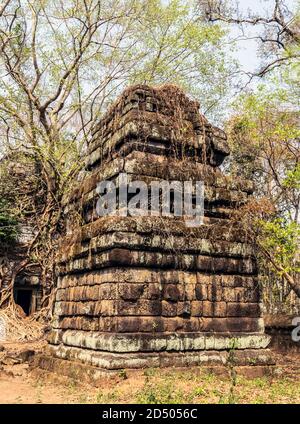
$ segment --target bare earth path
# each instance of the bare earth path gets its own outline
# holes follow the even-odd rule
[[[161,370],[153,369],[128,372],[124,371],[112,378],[103,380],[98,387],[87,385],[82,385],[73,380],[57,376],[55,374],[30,372],[27,364],[19,364],[5,367],[0,373],[0,403],[24,404],[29,403],[179,403],[300,403],[300,389],[299,370],[296,366],[299,361],[299,355],[279,371],[278,375],[251,379],[239,377],[231,395],[232,382],[228,376],[221,377],[197,368],[180,370],[166,369]],[[294,363],[296,368],[292,369]]]
[[[64,399],[62,390],[54,386],[48,385],[41,388],[40,386],[29,379],[20,376],[12,377],[5,375],[0,375],[0,403],[2,404],[6,403],[11,404],[36,403],[63,403]]]

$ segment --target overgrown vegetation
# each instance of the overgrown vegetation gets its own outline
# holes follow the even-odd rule
[[[299,99],[294,95],[297,90],[296,79],[300,71],[299,65],[289,75],[285,72],[280,74],[280,81],[286,81],[283,88],[279,83],[278,75],[270,80],[269,84],[261,85],[257,92],[242,95],[235,104],[236,112],[228,124],[228,133],[232,151],[230,171],[232,175],[238,175],[253,181],[255,200],[247,208],[247,214],[244,218],[244,222],[248,222],[249,234],[253,236],[262,255],[261,266],[262,274],[269,277],[263,281],[266,287],[265,293],[275,293],[274,298],[270,298],[267,303],[272,311],[272,306],[277,310],[281,302],[283,311],[289,303],[291,313],[297,304],[291,290],[299,297],[300,292],[299,269],[299,245],[300,227],[299,223],[300,203],[299,159],[300,151]],[[278,294],[278,284],[281,288]]]
[[[63,200],[72,188],[83,166],[83,159],[93,126],[119,92],[126,86],[137,83],[160,84],[170,83],[178,85],[200,101],[202,110],[217,120],[229,106],[230,87],[241,88],[241,94],[235,99],[227,126],[232,153],[228,171],[233,178],[238,175],[252,180],[255,188],[255,199],[242,214],[250,236],[257,244],[268,309],[277,310],[279,304],[287,304],[290,310],[298,306],[295,297],[299,296],[299,214],[300,204],[299,173],[299,9],[291,10],[287,1],[269,0],[270,10],[264,14],[242,12],[233,1],[199,0],[188,2],[177,0],[161,0],[51,1],[7,0],[0,7],[0,144],[1,148],[0,217],[0,242],[9,245],[16,240],[19,223],[29,222],[34,235],[28,246],[26,257],[15,271],[6,276],[1,271],[1,279],[10,279],[11,291],[17,274],[32,266],[40,266],[43,286],[48,288],[44,293],[43,305],[49,308],[54,279],[53,271],[58,237],[66,231],[63,224]],[[252,38],[251,30],[256,29],[255,37],[263,56],[255,71],[246,73],[234,62],[226,43],[235,44],[228,34],[231,26],[240,30],[244,37]],[[0,304],[13,301],[12,291],[8,297],[6,288],[4,297],[1,289]],[[23,168],[31,169],[28,175],[16,173],[20,162]],[[248,85],[258,77],[262,79],[259,85]],[[15,165],[7,169],[7,161]]]
[[[232,391],[232,380],[230,376],[221,375],[195,368],[196,369],[183,371],[169,370],[159,371],[154,369],[149,375],[145,370],[145,376],[130,374],[128,380],[120,382],[113,387],[108,383],[106,387],[98,391],[80,396],[79,400],[83,403],[130,403],[153,404],[203,404],[207,403],[230,404],[250,403],[254,404],[275,403],[298,403],[300,394],[299,387],[296,380],[281,376],[271,376],[248,378],[239,375],[235,377],[234,391]],[[70,394],[80,393],[80,385],[70,388]],[[134,378],[135,383],[133,390],[128,390]]]
[[[75,380],[61,381],[56,377],[52,382],[51,375],[41,376],[37,379],[22,380],[22,384],[13,386],[14,382],[3,380],[1,387],[9,384],[16,392],[8,394],[5,390],[1,391],[0,399],[1,403],[6,400],[15,403],[80,403],[107,404],[130,403],[141,403],[164,404],[168,402],[172,404],[201,404],[212,403],[227,404],[231,402],[237,404],[262,404],[279,403],[298,404],[300,399],[299,384],[296,378],[292,379],[287,376],[286,369],[284,375],[249,378],[237,375],[235,397],[230,399],[230,379],[225,376],[221,376],[194,367],[192,370],[152,370],[151,375],[147,377],[140,372],[130,373],[128,379],[104,379],[100,388],[85,385]],[[24,390],[25,386],[29,390]]]

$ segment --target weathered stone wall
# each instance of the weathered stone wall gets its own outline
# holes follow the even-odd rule
[[[85,178],[66,200],[65,211],[68,223],[68,235],[62,240],[57,269],[58,279],[53,328],[50,337],[50,352],[56,357],[77,360],[106,368],[114,368],[197,363],[213,357],[223,363],[235,337],[235,348],[243,350],[245,358],[266,361],[265,349],[270,339],[264,335],[255,255],[245,233],[233,218],[232,213],[245,203],[252,190],[251,182],[225,177],[218,167],[229,153],[225,134],[208,123],[198,110],[199,106],[174,87],[155,89],[145,86],[136,86],[126,91],[94,129],[88,152]],[[97,198],[96,187],[101,180],[117,180],[121,172],[126,172],[131,180],[182,180],[205,181],[205,215],[203,225],[197,228],[188,228],[181,217],[98,217],[95,210]],[[199,352],[210,352],[209,356],[199,356]]]

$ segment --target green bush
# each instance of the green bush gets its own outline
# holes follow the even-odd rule
[[[6,244],[10,244],[16,241],[18,234],[18,222],[16,218],[11,211],[8,204],[5,200],[0,198],[0,243],[5,245]]]

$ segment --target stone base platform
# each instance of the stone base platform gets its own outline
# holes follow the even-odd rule
[[[118,372],[122,369],[136,369],[170,367],[177,368],[199,366],[218,368],[225,370],[233,366],[243,375],[250,367],[255,376],[270,372],[275,363],[272,353],[267,347],[270,341],[270,337],[264,334],[203,334],[205,333],[161,335],[157,334],[123,335],[107,334],[100,336],[91,334],[83,339],[82,332],[65,332],[62,338],[57,339],[55,344],[48,345],[46,353],[35,357],[33,361],[33,366],[42,368],[44,370],[74,377],[84,374],[86,380],[96,380],[102,377]]]
[[[40,371],[53,373],[80,381],[95,384],[105,378],[112,378],[117,376],[121,370],[125,369],[129,372],[133,372],[142,369],[152,367],[170,367],[178,369],[183,368],[201,367],[201,369],[220,375],[227,375],[230,371],[233,363],[236,374],[251,378],[255,378],[273,374],[275,367],[275,363],[273,353],[268,349],[262,349],[258,351],[254,349],[249,349],[236,351],[229,357],[229,351],[218,351],[180,352],[143,353],[129,354],[124,354],[98,353],[98,358],[101,359],[102,367],[85,364],[82,356],[77,360],[68,358],[68,356],[79,358],[78,354],[80,349],[72,348],[65,352],[65,359],[63,359],[53,356],[53,352],[43,355],[35,355],[31,362],[31,367]]]

